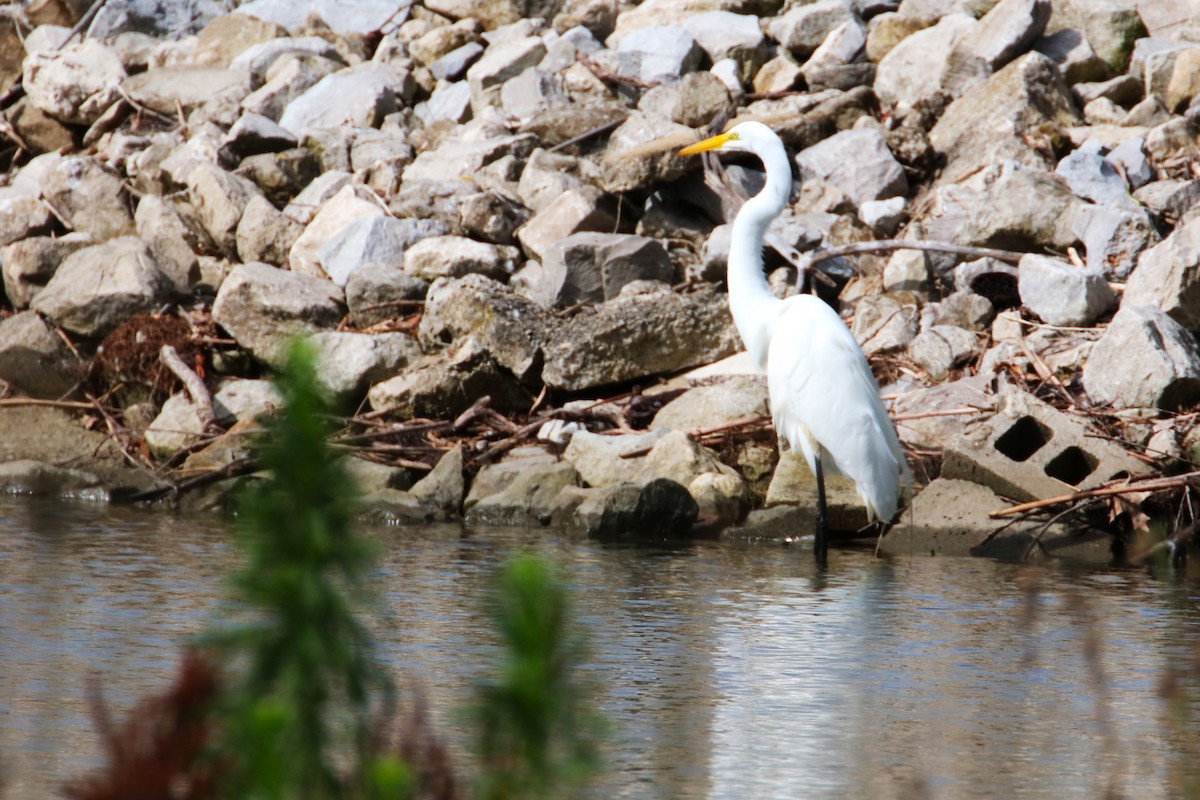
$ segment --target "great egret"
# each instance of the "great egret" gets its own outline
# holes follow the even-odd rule
[[[766,372],[775,431],[794,449],[801,449],[818,486],[818,513],[814,552],[819,564],[826,561],[828,530],[824,469],[851,477],[871,519],[890,523],[898,508],[902,487],[910,479],[907,463],[863,351],[839,315],[818,297],[802,294],[780,300],[771,293],[763,271],[762,253],[765,230],[787,205],[792,183],[791,165],[782,142],[767,126],[752,120],[679,151],[680,156],[710,151],[750,152],[762,160],[767,176],[765,187],[742,206],[733,223],[727,278],[731,313],[743,341],[760,369]]]

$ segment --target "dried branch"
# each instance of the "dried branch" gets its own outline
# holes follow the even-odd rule
[[[160,360],[183,384],[191,399],[204,431],[219,429],[211,395],[201,378],[184,363],[173,346],[164,344],[160,351]]]
[[[1074,503],[1078,501],[1092,498],[1113,496],[1138,492],[1149,492],[1188,487],[1200,486],[1200,471],[1193,471],[1181,475],[1162,478],[1154,478],[1080,491],[1065,495],[1018,504],[1008,508],[988,513],[991,518],[998,518],[1027,511],[1065,503]]]

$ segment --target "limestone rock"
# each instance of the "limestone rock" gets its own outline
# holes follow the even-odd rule
[[[674,82],[698,67],[702,53],[691,34],[683,28],[663,25],[653,25],[634,31],[623,37],[617,48],[619,75],[650,83]]]
[[[795,158],[803,179],[816,178],[828,181],[842,188],[856,204],[906,194],[908,190],[908,183],[903,169],[890,152],[882,134],[872,128],[840,132],[800,152]]]
[[[636,112],[611,134],[601,164],[604,188],[610,192],[617,193],[642,189],[657,181],[672,181],[682,176],[686,168],[686,160],[675,157],[678,149],[694,140],[695,136],[691,129],[657,116]]]
[[[540,459],[527,457],[484,466],[476,476],[463,505],[466,520],[487,524],[528,525],[548,524],[554,521],[555,513],[560,508],[559,497],[565,487],[578,485],[579,474],[571,464],[544,457]]]
[[[524,225],[516,231],[516,237],[529,255],[536,259],[544,258],[548,249],[556,243],[578,232],[612,230],[616,220],[601,199],[600,191],[581,185],[577,188],[566,188],[549,202]]]
[[[341,292],[327,280],[278,269],[265,263],[238,264],[222,283],[212,309],[212,316],[236,341],[256,359],[277,367],[284,363],[291,337],[334,327],[344,314]]]
[[[366,219],[385,216],[386,212],[359,187],[346,183],[319,206],[319,209],[306,225],[304,232],[299,236],[289,252],[289,262],[291,269],[299,273],[315,276],[324,276],[321,264],[321,250],[327,243],[352,224],[362,224]],[[295,205],[299,208],[306,206],[312,208],[312,201],[304,202],[303,194],[296,199]],[[290,204],[284,213],[294,219]]]
[[[818,0],[818,2],[794,7],[767,23],[767,33],[798,58],[805,59],[817,49],[833,29],[846,22],[857,22],[856,16],[850,4],[832,0]]]
[[[1170,410],[1191,405],[1200,397],[1200,347],[1193,336],[1164,312],[1152,307],[1125,302],[1100,340],[1095,344],[1083,372],[1083,385],[1093,402],[1120,407],[1152,407]]]
[[[466,339],[449,359],[439,356],[428,356],[410,365],[397,376],[373,385],[368,393],[371,408],[376,411],[388,411],[402,419],[417,417],[439,419],[453,419],[484,395],[491,397],[491,407],[503,413],[528,408],[533,398],[512,375],[503,369],[473,339]]]
[[[33,296],[47,284],[66,257],[80,249],[95,243],[89,234],[73,233],[59,238],[37,236],[25,238],[4,247],[0,252],[0,265],[2,269],[5,295],[14,308],[19,310],[27,307]]]
[[[254,183],[246,179],[223,170],[213,164],[199,165],[188,177],[188,191],[191,202],[204,229],[224,254],[234,256],[237,252],[237,231],[243,212],[252,199],[260,194]]]
[[[956,43],[967,35],[977,23],[973,18],[960,14],[953,14],[943,18],[933,27],[913,33],[897,43],[879,62],[873,88],[883,104],[890,106],[901,103],[911,106],[932,97],[943,88],[942,80],[946,62]]]
[[[942,379],[956,366],[979,350],[979,342],[973,333],[962,328],[949,325],[934,325],[919,334],[908,344],[908,356],[919,366],[927,372],[932,380],[937,381]]]
[[[1047,156],[1034,145],[1046,126],[1064,126],[1076,123],[1077,117],[1069,90],[1051,61],[1039,53],[1028,53],[969,90],[950,105],[929,134],[930,141],[936,150],[947,158],[947,166],[942,176],[942,183],[954,181],[984,166],[1011,158],[1024,165],[1042,168],[1049,166]]]
[[[24,63],[23,85],[31,102],[44,112],[64,122],[89,125],[95,122],[119,96],[119,85],[125,77],[125,71],[116,53],[94,38],[72,41],[60,50],[34,52],[27,56]]]
[[[674,539],[688,535],[698,516],[699,508],[685,487],[668,479],[658,479],[645,484],[623,483],[589,492],[576,511],[576,518],[590,536],[603,539],[630,538]]]
[[[1063,260],[1035,254],[1026,254],[1021,259],[1019,266],[1019,289],[1022,303],[1049,324],[1060,326],[1091,326],[1117,302],[1102,271],[1079,268]]]
[[[321,388],[339,407],[362,398],[370,385],[393,375],[402,368],[418,360],[423,355],[420,347],[412,337],[403,333],[366,334],[360,333],[324,331],[313,334],[308,340],[316,353],[316,381]]]
[[[1200,218],[1195,218],[1179,226],[1166,238],[1140,255],[1136,269],[1130,274],[1121,306],[1149,306],[1162,310],[1189,331],[1200,331],[1200,241]]]
[[[42,182],[42,194],[67,220],[74,230],[91,234],[96,240],[100,241],[133,234],[135,229],[128,196],[121,179],[116,173],[95,159],[83,156],[75,156],[60,159],[46,172]]]
[[[261,262],[276,266],[287,265],[288,254],[303,230],[301,226],[281,212],[264,196],[255,196],[246,204],[236,231],[236,245],[238,258],[244,263]]]
[[[298,136],[311,129],[322,128],[338,128],[346,126],[377,127],[385,116],[396,111],[398,102],[411,96],[415,89],[407,72],[375,64],[365,64],[358,68],[351,68],[326,76],[288,104],[279,119],[279,125]]]
[[[34,236],[49,233],[52,227],[54,219],[48,207],[36,197],[11,189],[0,188],[0,246],[7,245]]]
[[[1088,268],[1101,271],[1118,281],[1125,281],[1133,270],[1142,252],[1160,241],[1160,236],[1150,214],[1143,209],[1105,206],[1085,205],[1077,211],[1073,224],[1074,233],[1085,245]]]
[[[349,223],[320,247],[318,258],[320,267],[336,285],[344,287],[352,274],[366,264],[387,261],[394,263],[403,263],[408,248],[424,239],[445,234],[446,228],[442,223],[432,220],[397,219],[391,216],[373,215]]]
[[[80,249],[66,258],[45,287],[31,301],[31,308],[43,314],[68,331],[87,337],[102,337],[136,313],[154,311],[173,294],[173,283],[157,266],[145,243],[135,237],[120,237],[107,242]]]
[[[362,266],[351,275],[345,287],[346,302],[349,309],[351,322],[358,327],[363,328],[385,321],[408,316],[422,306],[428,287],[427,282],[406,273],[399,264],[377,262]]]
[[[550,246],[543,254],[543,274],[534,289],[533,299],[547,306],[567,306],[582,303],[598,303],[616,298],[625,285],[636,280],[656,280],[672,283],[674,268],[666,251],[658,241],[645,237],[623,234],[591,233],[576,233]]]
[[[68,394],[84,378],[83,364],[38,313],[28,311],[16,314],[0,322],[0,379],[27,395],[38,398],[60,398]]]
[[[406,272],[425,281],[433,281],[439,278],[459,278],[474,272],[499,281],[505,281],[515,271],[519,254],[516,248],[509,246],[489,244],[458,236],[440,235],[424,239],[411,245],[404,250],[404,267]]]
[[[161,114],[172,116],[177,114],[180,107],[186,116],[199,108],[207,118],[233,121],[237,116],[239,105],[252,91],[251,76],[248,71],[240,69],[181,67],[160,67],[130,76],[122,82],[122,89],[137,102]]]
[[[545,348],[544,382],[552,388],[574,391],[636,379],[707,363],[732,354],[740,348],[740,341],[732,324],[725,297],[709,290],[681,296],[668,290],[646,294],[625,295],[596,307],[586,307],[566,324],[559,326],[553,339]]]

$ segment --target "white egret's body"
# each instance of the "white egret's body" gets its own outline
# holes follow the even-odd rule
[[[684,149],[681,155],[710,150],[750,151],[762,160],[768,178],[762,191],[746,202],[734,220],[728,266],[728,287],[732,317],[749,352],[767,376],[773,419],[778,435],[803,453],[819,484],[818,555],[823,557],[825,516],[822,467],[830,468],[852,479],[871,519],[891,522],[899,506],[902,486],[908,480],[908,466],[864,354],[844,322],[830,306],[812,295],[799,295],[780,300],[771,293],[763,271],[762,248],[767,227],[786,207],[792,183],[791,166],[782,142],[768,127],[756,122],[746,122],[721,135]]]

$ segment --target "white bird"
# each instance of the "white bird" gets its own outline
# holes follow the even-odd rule
[[[679,156],[709,151],[751,152],[763,162],[767,178],[763,189],[745,203],[734,219],[727,280],[731,313],[746,348],[767,378],[773,421],[778,435],[804,454],[818,485],[818,515],[814,552],[819,563],[825,563],[828,535],[824,471],[851,477],[872,521],[891,522],[899,507],[902,489],[910,479],[909,468],[863,351],[839,315],[818,297],[802,294],[778,300],[771,292],[764,274],[762,253],[765,230],[787,205],[792,185],[791,165],[781,139],[765,125],[750,121],[681,150]]]

